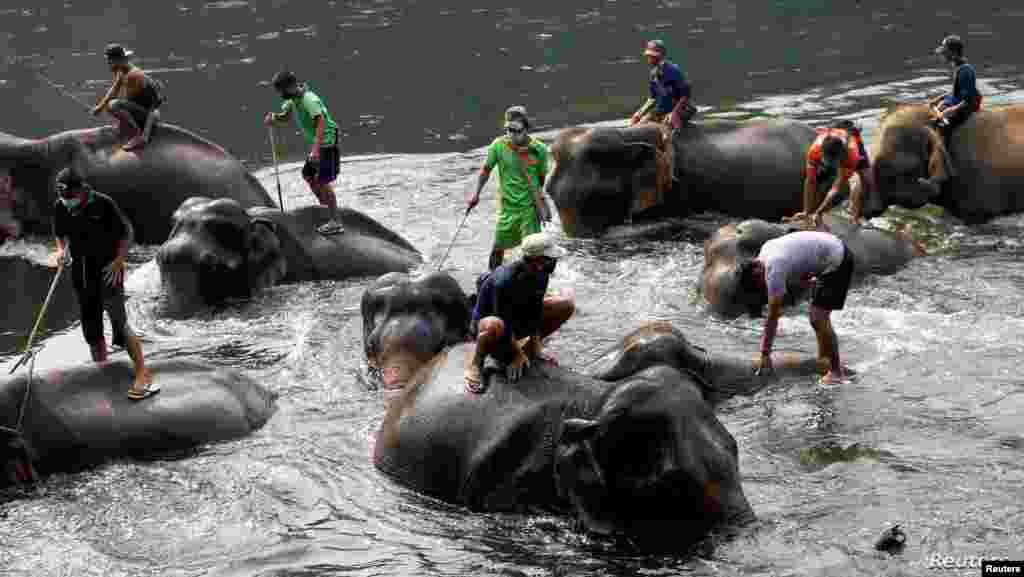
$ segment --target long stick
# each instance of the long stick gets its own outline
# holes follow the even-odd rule
[[[36,70],[30,67],[28,67],[36,76],[55,89],[64,95],[70,98],[91,113],[93,107],[89,105],[42,74]]]
[[[440,270],[444,262],[447,258],[461,229],[462,229],[472,209],[468,207],[463,218],[456,230],[451,241],[450,242],[444,255],[437,265],[437,270]]]
[[[272,154],[274,166],[277,187],[277,191],[279,199],[279,206],[282,212],[284,212],[282,190],[280,178],[275,135],[274,126],[272,125],[268,127],[270,135],[270,140],[272,148]]]
[[[31,350],[32,344],[43,319],[48,306],[62,273],[64,266],[63,262],[60,262],[56,273],[50,287],[34,326],[31,332],[22,356],[9,372],[10,375],[31,356]]]

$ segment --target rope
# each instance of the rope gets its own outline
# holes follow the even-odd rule
[[[29,356],[28,379],[20,406],[16,426],[12,428],[0,425],[0,431],[11,434],[18,438],[22,437],[22,425],[27,405],[29,400],[33,382],[34,371],[35,351],[30,351],[25,353]]]
[[[463,218],[456,230],[450,243],[444,255],[437,265],[438,272],[447,258],[455,242],[460,231],[463,227],[471,211],[471,208],[467,209]]]

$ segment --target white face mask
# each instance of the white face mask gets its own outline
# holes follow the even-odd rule
[[[69,210],[74,210],[78,208],[81,204],[81,198],[77,197],[70,198],[66,198],[62,196],[60,199],[61,203]]]

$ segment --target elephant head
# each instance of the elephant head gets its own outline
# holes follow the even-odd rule
[[[553,169],[547,183],[547,189],[558,210],[564,231],[568,236],[585,237],[600,236],[608,227],[624,223],[632,215],[660,207],[663,201],[658,192],[658,163],[655,152],[658,146],[665,146],[665,134],[658,125],[648,124],[626,129],[573,127],[561,132],[552,147]],[[667,176],[671,184],[671,168]]]
[[[382,370],[385,387],[397,389],[444,348],[467,340],[471,312],[469,299],[454,278],[445,273],[433,273],[414,279],[403,273],[389,273],[378,278],[363,294],[361,308],[364,326],[364,339],[365,353],[370,367]]]
[[[701,293],[713,312],[724,317],[736,317],[746,313],[757,318],[768,301],[764,291],[748,291],[741,285],[739,267],[742,261],[756,258],[762,245],[767,241],[793,231],[786,226],[759,220],[750,220],[721,227],[704,245],[705,260],[702,275]],[[804,291],[798,286],[791,286],[787,292],[787,299],[792,299]]]
[[[27,232],[49,233],[51,209],[48,204],[55,200],[53,181],[56,169],[49,157],[47,141],[31,141],[0,133],[0,245],[8,238],[16,237]]]
[[[942,184],[947,181],[953,171],[950,157],[940,134],[932,125],[932,117],[927,105],[905,105],[888,112],[883,116],[879,130],[877,149],[873,162],[875,189],[865,200],[865,217],[870,218],[880,215],[889,205],[897,205],[909,208],[917,208],[927,203],[946,204],[942,196]]]
[[[175,302],[186,304],[199,303],[211,304],[225,298],[250,296],[253,291],[276,284],[287,272],[287,264],[277,232],[277,225],[268,219],[250,217],[237,201],[225,198],[215,199],[192,197],[181,204],[173,216],[170,237],[160,246],[156,258],[167,293]]]
[[[555,448],[555,483],[559,496],[568,503],[588,530],[603,534],[624,534],[646,547],[683,546],[704,536],[713,525],[753,515],[739,485],[736,441],[716,418],[701,394],[697,379],[663,364],[638,372],[611,391],[594,417],[588,419],[574,418],[565,420]]]

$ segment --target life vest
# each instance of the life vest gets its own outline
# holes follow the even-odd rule
[[[807,154],[807,162],[817,167],[823,166],[823,141],[829,137],[836,137],[846,143],[847,155],[841,164],[844,171],[852,174],[862,159],[859,147],[860,130],[828,127],[816,129],[817,135]]]

